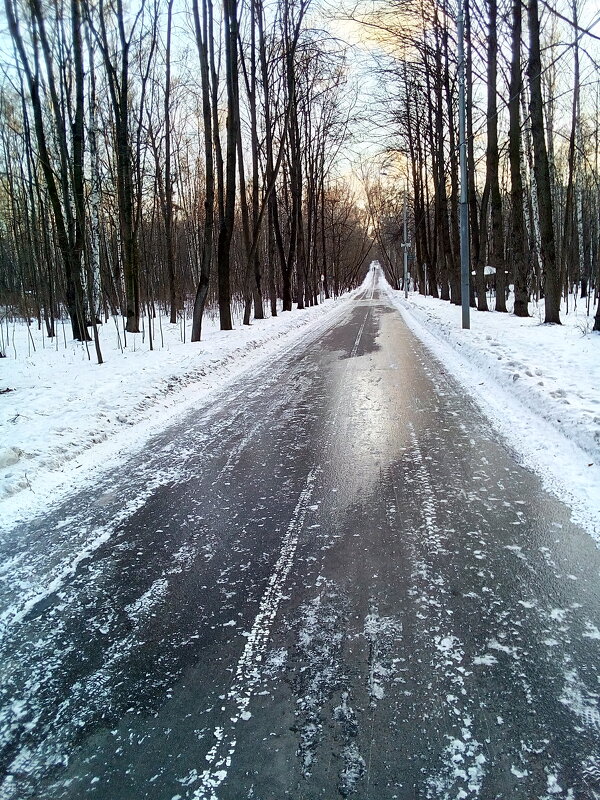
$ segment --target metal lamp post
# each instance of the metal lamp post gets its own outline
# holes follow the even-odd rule
[[[464,25],[463,14],[463,0],[458,0],[457,32],[458,36],[458,71],[459,93],[459,145],[460,167],[460,245],[461,279],[462,329],[470,329],[470,299],[469,274],[470,268],[469,235],[467,172],[466,108],[465,93]]]
[[[405,190],[404,195],[403,218],[403,241],[401,245],[403,251],[404,265],[404,289],[405,299],[408,298],[408,252],[411,246],[409,239],[408,241],[407,220],[407,190]]]

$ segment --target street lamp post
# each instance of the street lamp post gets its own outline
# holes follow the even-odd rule
[[[457,32],[458,36],[458,71],[459,93],[459,145],[460,167],[460,245],[461,279],[462,329],[470,329],[470,313],[469,262],[470,258],[469,249],[468,195],[467,188],[467,151],[466,128],[465,75],[463,0],[458,0]]]
[[[408,298],[408,254],[411,244],[408,239],[407,222],[407,191],[405,190],[404,195],[403,218],[403,241],[401,246],[403,251],[404,263],[404,289],[405,299]]]

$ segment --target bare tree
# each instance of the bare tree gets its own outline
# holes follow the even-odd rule
[[[529,294],[527,285],[528,265],[526,248],[522,172],[520,108],[522,88],[521,58],[522,10],[521,0],[513,0],[512,6],[511,53],[511,67],[509,109],[510,118],[509,133],[509,149],[511,184],[511,191],[510,248],[512,256],[514,279],[514,312],[516,316],[524,317],[529,316],[528,306]]]
[[[14,0],[5,0],[5,7],[9,28],[21,66],[25,73],[31,102],[38,153],[53,214],[59,248],[62,256],[66,286],[66,301],[74,338],[80,340],[89,339],[85,323],[85,308],[82,278],[81,202],[75,200],[76,210],[74,211],[74,197],[81,191],[79,181],[81,175],[83,154],[83,127],[80,108],[78,104],[77,121],[73,143],[73,152],[69,155],[69,138],[66,121],[56,82],[54,62],[43,11],[39,0],[29,0],[27,7],[30,15],[28,24],[31,31],[35,31],[31,43],[33,63],[30,59],[22,36]],[[41,58],[43,59],[47,90],[53,115],[51,135],[58,145],[58,166],[56,170],[44,119],[44,105]],[[78,79],[77,90],[81,87]]]
[[[212,114],[210,57],[209,44],[213,37],[213,22],[211,0],[202,0],[202,13],[199,12],[198,0],[193,0],[193,7],[197,48],[199,53],[202,91],[202,109],[205,176],[204,227],[201,241],[200,274],[195,296],[193,315],[192,341],[199,341],[201,337],[202,319],[208,293],[213,252],[215,188],[213,138],[213,118]]]
[[[533,145],[534,167],[541,237],[540,248],[543,272],[545,303],[545,322],[560,324],[560,303],[561,293],[560,278],[557,263],[552,208],[552,199],[548,156],[544,132],[543,103],[541,84],[540,28],[538,4],[537,0],[528,0],[529,57],[528,68],[530,99],[531,132]]]

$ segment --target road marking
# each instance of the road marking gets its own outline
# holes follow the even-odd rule
[[[356,356],[363,332],[370,314],[371,312],[371,308],[370,306],[356,337],[353,347],[350,354],[350,358],[354,358]],[[373,278],[370,289],[370,295],[364,298],[369,301],[374,299],[375,283],[375,275]]]
[[[365,326],[370,314],[371,309],[369,309],[361,326],[356,337],[353,347],[350,354],[350,358],[354,358],[356,356],[361,339]]]
[[[365,299],[369,300],[373,300],[374,298],[374,294],[376,286],[376,275],[374,271],[373,274],[370,289],[370,296]]]
[[[249,718],[247,710],[252,695],[260,680],[260,665],[283,594],[283,589],[294,559],[299,537],[312,496],[319,469],[315,467],[309,472],[281,545],[279,557],[274,567],[245,646],[237,664],[233,681],[226,698],[227,705],[222,708],[229,720],[227,727],[217,726],[213,732],[215,743],[206,756],[209,766],[201,775],[201,785],[192,795],[193,800],[217,800],[216,791],[225,780],[237,743],[235,735],[236,727],[240,720]]]

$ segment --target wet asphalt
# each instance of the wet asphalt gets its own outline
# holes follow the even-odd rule
[[[494,798],[600,798],[600,553],[589,535],[571,522],[568,508],[546,493],[444,369],[418,341],[374,284],[298,345],[165,431],[88,489],[0,540],[0,655],[1,661],[0,760],[2,800],[101,798],[105,800],[268,800],[354,797],[360,800]],[[30,585],[48,590],[27,598]]]

